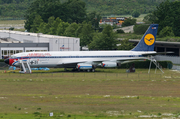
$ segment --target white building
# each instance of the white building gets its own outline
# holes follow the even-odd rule
[[[80,49],[80,39],[78,38],[61,36],[49,35],[44,34],[40,33],[18,32],[20,31],[18,31],[0,30],[0,59],[3,58],[11,56],[13,54],[21,52],[25,52],[40,51],[79,51]]]

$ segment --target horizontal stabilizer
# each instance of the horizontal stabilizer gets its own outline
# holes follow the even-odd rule
[[[148,53],[142,54],[143,56],[154,55],[152,56],[157,55],[161,55],[175,53],[173,52],[158,52],[154,53]]]

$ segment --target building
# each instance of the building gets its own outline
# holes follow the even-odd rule
[[[123,22],[128,18],[124,17],[102,17],[102,18],[99,23],[100,24],[108,24],[112,25],[115,24],[119,26],[121,26]]]
[[[43,51],[79,51],[80,49],[80,38],[69,37],[61,36],[50,35],[39,33],[34,33],[24,32],[5,30],[0,30],[0,59],[9,57],[14,54],[17,53],[24,52]]]
[[[154,51],[159,52],[172,52],[174,53],[166,54],[164,55],[175,56],[180,56],[180,42],[171,42],[161,41],[157,41],[156,40],[155,45]],[[128,41],[134,43],[134,46],[138,44],[139,42],[139,40],[128,39],[130,40]]]

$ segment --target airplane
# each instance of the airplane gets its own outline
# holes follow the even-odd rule
[[[21,65],[20,61],[23,60],[23,61],[27,61],[29,65],[31,68],[38,67],[59,68],[73,68],[79,71],[81,70],[85,70],[89,72],[91,71],[94,72],[96,68],[99,64],[103,67],[119,67],[120,65],[129,61],[147,59],[148,54],[149,55],[154,55],[158,53],[154,51],[154,48],[156,37],[158,26],[158,24],[151,24],[145,33],[140,41],[132,50],[128,51],[63,51],[35,52],[26,52],[18,53],[13,55],[8,59],[5,60],[5,63],[10,65],[13,66],[20,67]]]

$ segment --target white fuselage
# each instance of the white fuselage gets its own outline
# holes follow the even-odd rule
[[[21,64],[17,61],[22,60],[27,60],[29,63],[31,68],[32,67],[69,67],[74,68],[79,63],[83,63],[97,65],[102,62],[119,62],[127,60],[139,59],[143,59],[146,58],[142,56],[142,54],[151,53],[157,53],[153,51],[149,52],[133,51],[68,51],[66,52],[59,51],[55,52],[25,52],[16,54],[11,57],[16,60],[11,64],[14,66],[18,66]]]

